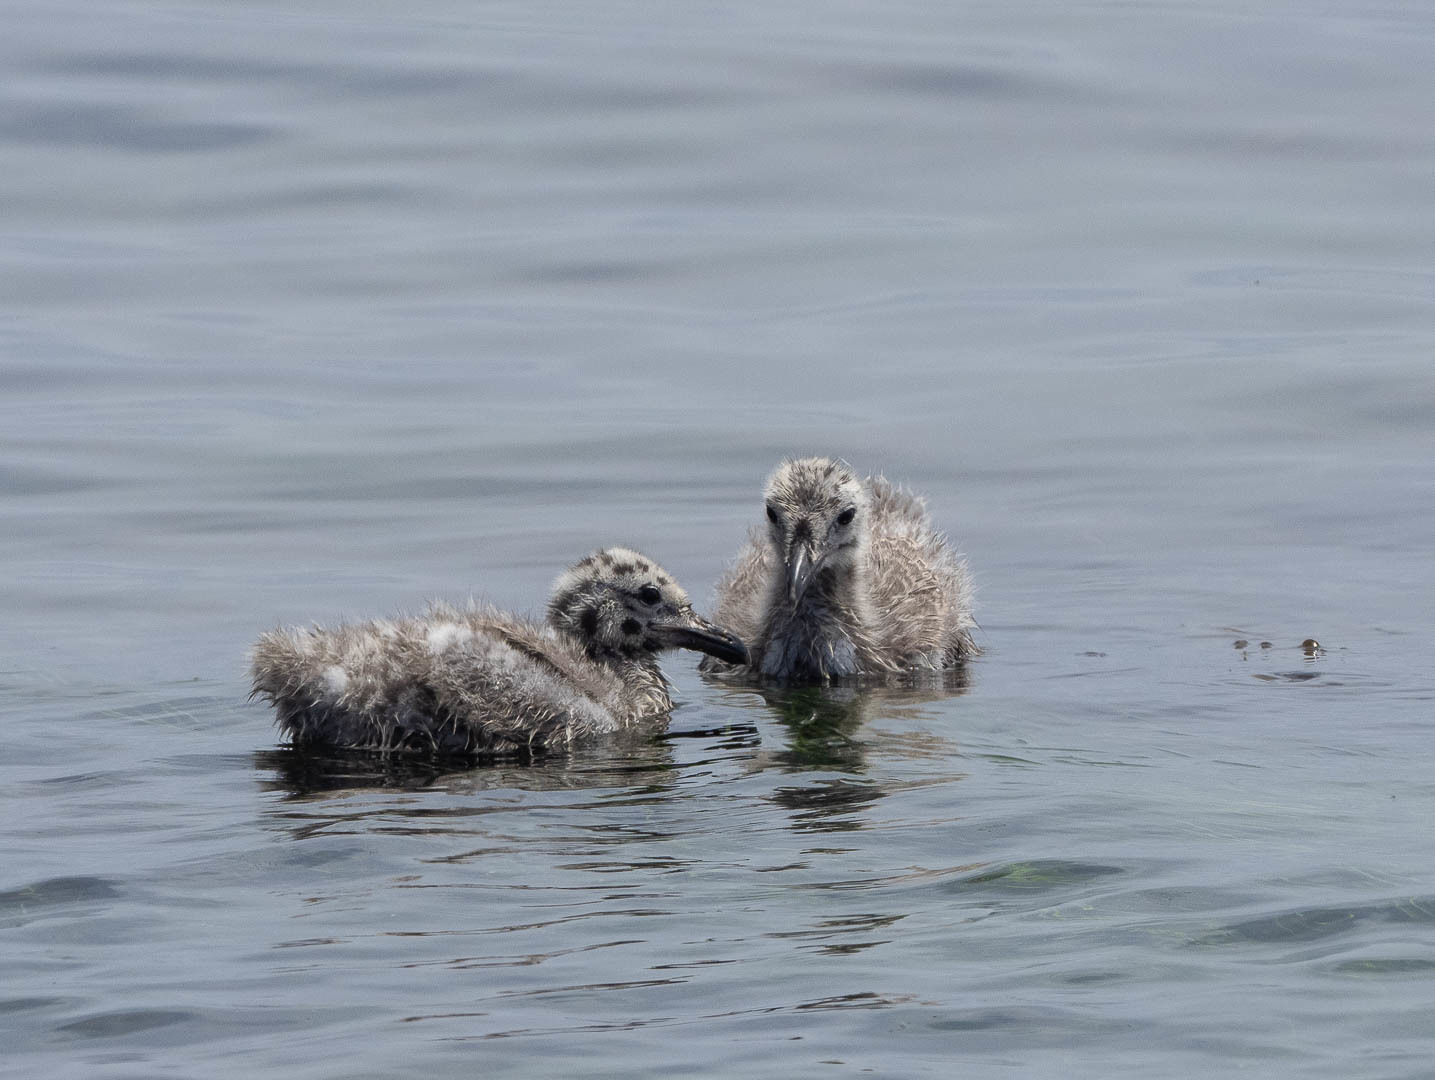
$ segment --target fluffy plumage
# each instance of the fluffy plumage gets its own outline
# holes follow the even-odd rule
[[[555,581],[546,626],[481,605],[460,609],[437,603],[422,615],[323,628],[274,630],[261,636],[252,653],[253,692],[273,703],[281,730],[297,745],[314,744],[373,750],[481,754],[560,747],[620,729],[670,710],[672,702],[656,657],[667,648],[693,648],[734,663],[748,658],[739,638],[695,614],[682,588],[654,562],[626,548],[611,548],[591,554]]]
[[[848,466],[825,457],[785,461],[765,485],[767,527],[755,529],[718,586],[717,618],[747,640],[752,660],[738,670],[777,680],[819,682],[846,676],[941,670],[958,664],[978,651],[973,639],[972,589],[966,563],[931,524],[923,500],[896,487],[880,476],[859,479]],[[734,666],[706,658],[704,671],[732,670]]]

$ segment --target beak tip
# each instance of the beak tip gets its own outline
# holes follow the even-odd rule
[[[730,664],[742,666],[750,663],[751,655],[744,641],[733,632],[722,629],[710,642],[707,651],[717,659]]]
[[[718,648],[712,653],[715,657],[728,663],[736,665],[746,665],[750,663],[750,652],[742,638],[726,628],[719,628],[717,638]]]
[[[734,632],[696,616],[691,623],[668,628],[665,636],[667,647],[689,649],[705,653],[721,661],[735,665],[747,665],[750,661],[750,653],[744,641]]]

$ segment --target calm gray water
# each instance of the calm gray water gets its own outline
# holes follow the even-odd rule
[[[221,3],[217,0],[13,0],[0,39],[0,640],[0,1074],[8,1078],[765,1077],[1430,1077],[1435,1047],[1435,793],[1430,745],[1435,621],[1435,13],[1426,2],[942,3]],[[702,604],[759,508],[762,477],[792,452],[834,453],[921,490],[976,570],[985,653],[960,694],[761,692],[701,680],[689,655],[668,663],[682,700],[666,732],[552,761],[454,771],[294,756],[246,694],[245,648],[273,624],[374,615],[471,594],[534,611],[557,569],[600,543],[628,542],[661,559]]]

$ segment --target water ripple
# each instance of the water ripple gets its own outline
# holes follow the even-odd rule
[[[1322,906],[1294,909],[1236,923],[1194,938],[1190,944],[1198,948],[1246,944],[1256,945],[1313,942],[1340,935],[1350,934],[1370,924],[1435,925],[1435,896],[1394,899],[1380,903],[1346,906]]]
[[[154,112],[135,107],[78,104],[12,107],[0,121],[0,139],[27,144],[67,147],[73,146],[138,153],[196,153],[222,151],[245,147],[276,137],[277,131],[265,126],[224,121],[188,121],[163,118]]]

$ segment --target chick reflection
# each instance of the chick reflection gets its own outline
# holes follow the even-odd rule
[[[780,806],[793,811],[792,828],[799,831],[836,832],[854,831],[865,827],[859,814],[886,795],[887,791],[876,781],[856,781],[840,778],[828,778],[810,785],[779,788],[772,793],[772,800]]]
[[[793,827],[798,830],[847,831],[863,828],[862,813],[890,792],[892,785],[859,776],[869,769],[869,756],[879,759],[906,758],[946,759],[956,750],[952,740],[931,730],[932,713],[920,706],[964,693],[968,683],[962,669],[916,685],[835,685],[794,688],[763,687],[754,689],[787,732],[787,747],[754,757],[753,768],[775,767],[792,772],[834,772],[859,775],[824,777],[806,785],[777,788],[771,796],[777,804],[793,811]],[[879,722],[906,716],[918,720],[912,731],[894,732]]]
[[[675,765],[670,747],[662,741],[635,737],[571,752],[541,755],[517,754],[478,763],[460,758],[429,758],[352,750],[287,747],[257,752],[254,756],[256,769],[271,776],[259,782],[265,789],[284,793],[291,799],[344,795],[364,789],[404,792],[437,789],[456,794],[496,789],[548,791],[606,787],[636,788],[665,786],[671,782]]]
[[[869,752],[876,751],[907,757],[950,752],[951,741],[935,733],[898,735],[868,727],[871,721],[887,716],[929,716],[920,706],[963,694],[969,685],[965,668],[949,671],[935,677],[898,684],[887,682],[877,685],[847,684],[799,687],[762,686],[753,688],[790,735],[787,749],[767,754],[761,765],[774,764],[793,770],[827,769],[836,771],[863,772]]]
[[[265,790],[285,792],[292,799],[328,793],[339,793],[360,789],[386,789],[400,791],[414,791],[432,787],[444,777],[461,771],[458,764],[445,765],[443,759],[423,759],[357,751],[322,751],[285,747],[255,752],[254,759],[256,771],[273,774],[271,778],[259,780]]]
[[[872,693],[848,687],[815,687],[784,689],[764,689],[759,692],[788,734],[787,749],[771,753],[770,761],[792,770],[824,769],[847,772],[861,772],[864,767],[865,746],[856,734],[873,713]]]

